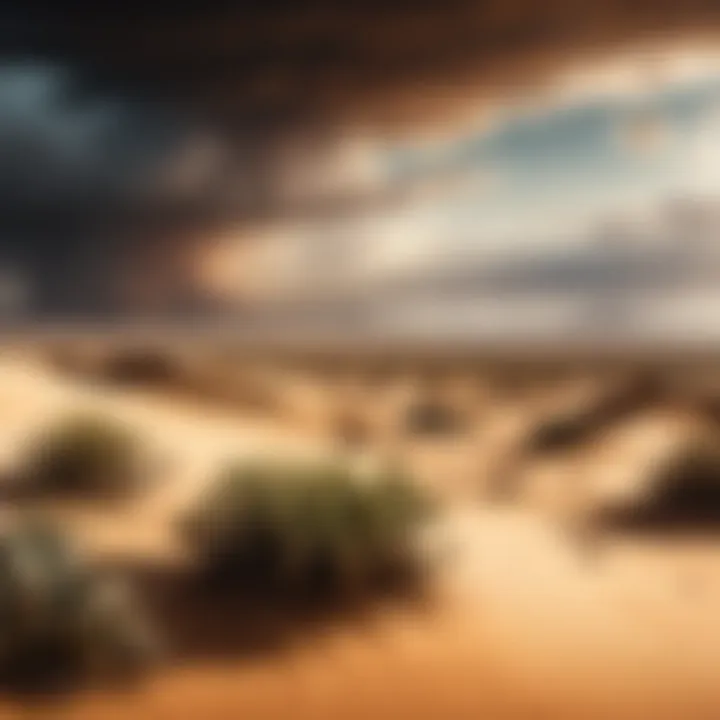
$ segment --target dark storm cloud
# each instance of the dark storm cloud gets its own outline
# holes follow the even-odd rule
[[[470,78],[487,86],[500,82],[524,82],[556,63],[600,45],[656,33],[675,34],[712,30],[720,21],[720,9],[714,0],[661,1],[655,0],[472,0],[343,0],[269,0],[253,2],[124,3],[121,10],[78,3],[43,4],[55,30],[51,38],[39,32],[35,45],[85,60],[97,68],[109,70],[136,90],[141,87],[154,94],[160,86],[167,93],[194,97],[229,118],[248,114],[266,122],[291,122],[336,113],[347,115],[391,115],[406,101],[421,100],[430,84],[461,89]]]
[[[72,72],[65,67],[39,63],[16,62],[0,64],[0,194],[5,205],[41,209],[45,203],[87,204],[104,199],[110,200],[129,190],[134,177],[160,160],[170,141],[157,133],[158,113],[144,112],[126,103],[102,98],[77,98],[72,95]]]
[[[202,215],[211,212],[205,198],[217,167],[205,168],[182,185],[167,183],[166,176],[189,152],[207,130],[169,103],[114,94],[111,88],[102,93],[82,88],[83,71],[67,62],[35,58],[12,58],[0,63],[0,263],[32,286],[31,293],[39,310],[63,312],[97,302],[107,305],[102,290],[113,286],[113,274],[126,240],[157,223],[177,222],[183,213],[192,215],[194,203]]]

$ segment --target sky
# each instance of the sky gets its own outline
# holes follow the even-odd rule
[[[411,176],[427,163],[425,172],[432,172],[432,163],[449,166],[461,175],[486,181],[472,185],[465,193],[452,186],[433,200],[416,206],[438,227],[434,239],[439,249],[457,242],[461,247],[480,252],[511,246],[510,252],[534,246],[540,248],[554,241],[583,242],[582,225],[603,214],[637,212],[667,197],[718,192],[720,188],[720,77],[711,77],[676,82],[633,96],[579,100],[574,103],[516,112],[492,129],[479,135],[450,141],[437,158],[426,162],[421,151],[406,150],[390,154],[400,180]]]
[[[716,56],[668,53],[662,66],[665,72],[658,78],[658,61],[643,73],[637,70],[638,58],[615,63],[611,71],[602,67],[560,80],[542,95],[498,100],[489,113],[486,105],[478,113],[478,122],[459,127],[436,127],[431,138],[387,137],[347,140],[357,155],[337,153],[337,161],[365,192],[374,188],[382,202],[346,214],[342,221],[304,223],[289,221],[275,228],[276,243],[288,246],[286,276],[290,279],[293,262],[299,287],[303,285],[303,271],[313,289],[324,278],[341,286],[346,281],[343,271],[368,280],[435,273],[445,266],[483,265],[504,258],[551,257],[561,251],[593,253],[604,227],[613,223],[631,224],[650,241],[661,226],[667,203],[677,199],[720,200],[720,70]],[[325,235],[336,246],[327,266],[318,261]],[[308,248],[303,266],[301,247]],[[362,146],[365,162],[357,159]]]
[[[711,0],[661,4],[624,0],[587,0],[580,13],[570,0],[545,3],[467,0],[421,3],[386,0],[348,0],[340,7],[327,0],[254,2],[123,3],[122,12],[79,1],[30,0],[0,10],[0,297],[2,307],[54,317],[76,314],[185,312],[197,307],[238,307],[280,291],[290,298],[310,293],[339,293],[411,280],[434,287],[436,276],[456,269],[486,277],[514,262],[532,286],[534,261],[548,277],[583,276],[583,264],[624,263],[599,241],[618,223],[632,226],[635,241],[663,244],[664,207],[677,198],[715,198],[719,178],[720,53],[703,31],[720,26],[720,13]]]

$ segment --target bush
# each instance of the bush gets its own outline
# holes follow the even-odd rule
[[[127,384],[170,384],[177,383],[181,380],[182,372],[178,359],[173,357],[169,351],[164,352],[150,349],[129,349],[112,353],[105,361],[100,371],[103,378],[111,382]]]
[[[141,449],[139,439],[123,424],[104,417],[86,415],[78,415],[62,419],[48,428],[31,442],[26,452],[26,456],[19,473],[22,481],[34,489],[43,492],[111,494],[126,490],[139,479],[141,467]]]
[[[532,452],[553,452],[571,447],[585,441],[596,428],[595,418],[586,409],[582,409],[555,415],[540,421],[537,426],[533,429],[527,442],[527,451]]]
[[[607,507],[601,510],[599,518],[602,524],[628,529],[689,529],[695,526],[699,527],[716,526],[720,521],[720,449],[707,439],[701,438],[692,441],[679,449],[660,465],[649,479],[649,490],[633,502]]]
[[[23,521],[0,536],[0,679],[5,683],[39,683],[75,680],[86,676],[124,677],[147,668],[157,657],[158,646],[157,639],[132,592],[115,577],[107,576],[87,561],[58,529],[45,522],[32,519]]]
[[[683,448],[664,465],[653,480],[653,495],[650,503],[652,511],[656,514],[681,516],[690,519],[701,517],[720,519],[720,450],[708,442],[697,441]]]
[[[406,431],[414,435],[429,436],[446,436],[461,433],[466,429],[467,421],[461,412],[442,402],[430,400],[425,400],[414,403],[407,409],[403,423]]]
[[[406,579],[420,569],[415,548],[416,533],[429,508],[427,501],[410,482],[399,473],[389,472],[363,478],[345,467],[313,462],[291,464],[267,461],[233,466],[224,471],[186,521],[186,533],[210,579],[242,585],[246,590],[289,591],[295,594],[368,590],[382,581]]]
[[[531,433],[526,444],[526,449],[531,452],[552,452],[571,448],[590,439],[595,435],[630,416],[668,398],[668,391],[662,379],[649,372],[629,376],[620,383],[604,389],[595,396],[579,406],[555,413],[541,420]]]

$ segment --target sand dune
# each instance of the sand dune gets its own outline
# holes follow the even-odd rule
[[[428,482],[437,484],[449,507],[433,538],[440,553],[437,598],[430,609],[381,611],[369,624],[343,624],[258,658],[210,658],[183,663],[160,674],[132,695],[88,694],[70,700],[57,716],[79,720],[135,716],[150,718],[405,718],[708,718],[720,713],[720,694],[714,674],[720,662],[720,536],[689,541],[608,537],[592,552],[575,536],[570,496],[589,503],[605,492],[624,492],[646,462],[690,432],[687,420],[672,413],[656,413],[632,420],[586,449],[524,469],[526,491],[521,502],[498,506],[482,501],[482,448],[496,446],[504,432],[509,442],[524,418],[519,406],[474,441],[463,484],[443,479],[453,472],[447,459],[462,464],[458,446],[437,443],[411,449]],[[99,409],[134,422],[169,462],[157,482],[135,501],[103,512],[81,507],[53,508],[93,550],[118,556],[170,558],[176,550],[170,529],[177,512],[190,502],[214,467],[229,456],[260,450],[318,452],[328,447],[291,429],[186,401],[71,381],[25,359],[7,357],[0,368],[0,447],[4,461],[11,462],[20,441],[47,418],[78,407]],[[6,707],[3,717],[21,717],[15,706]]]

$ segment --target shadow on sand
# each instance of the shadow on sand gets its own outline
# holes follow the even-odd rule
[[[422,608],[429,599],[419,578],[407,578],[400,582],[390,582],[359,595],[272,593],[227,586],[207,579],[182,567],[174,568],[151,564],[137,565],[119,568],[138,588],[168,639],[171,660],[183,662],[253,659],[323,635],[339,625],[358,624],[370,627],[379,610],[389,604]]]
[[[607,529],[636,532],[689,533],[720,533],[720,479],[715,473],[705,474],[703,468],[697,468],[697,473],[675,473],[674,469],[661,479],[649,493],[639,501],[605,509],[599,513],[596,522],[601,526]]]
[[[203,664],[251,662],[327,636],[336,628],[352,626],[371,632],[378,617],[387,606],[421,612],[429,607],[430,597],[419,577],[391,583],[352,597],[320,594],[300,596],[289,593],[271,595],[212,584],[186,566],[172,566],[150,562],[113,562],[107,569],[118,573],[132,582],[164,642],[163,667]],[[87,678],[63,647],[29,647],[27,662],[0,671],[0,694],[7,699],[29,705],[54,705],[89,687],[132,690],[142,683],[143,676],[132,675],[111,680]]]

